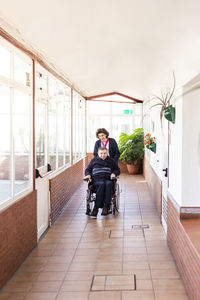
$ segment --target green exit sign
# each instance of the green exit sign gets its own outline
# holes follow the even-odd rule
[[[124,114],[133,114],[133,110],[124,110]]]

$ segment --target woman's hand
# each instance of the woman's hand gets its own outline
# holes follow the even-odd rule
[[[111,175],[111,179],[115,178],[116,176],[113,172]]]
[[[91,179],[91,175],[88,175],[84,177],[83,180],[88,180],[86,179],[90,180]]]

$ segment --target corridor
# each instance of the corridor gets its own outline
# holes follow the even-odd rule
[[[153,203],[150,198],[147,185],[142,175],[126,175],[122,174],[119,181],[121,191],[120,198],[120,212],[114,216],[110,215],[102,218],[100,212],[96,220],[85,216],[85,194],[87,183],[83,183],[73,196],[56,223],[51,227],[39,243],[1,292],[0,299],[52,300],[137,300],[184,300],[188,299],[167,244],[166,237]]]

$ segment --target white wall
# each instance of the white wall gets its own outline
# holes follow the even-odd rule
[[[170,138],[169,143],[170,141],[169,152],[169,191],[173,197],[180,206],[182,206],[182,95],[175,99],[173,106],[175,106],[176,113],[175,118],[175,124],[170,123]]]
[[[183,105],[183,144],[182,167],[182,206],[200,206],[200,120],[200,76],[198,76],[190,82],[184,86]]]

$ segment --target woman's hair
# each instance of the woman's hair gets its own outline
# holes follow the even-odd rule
[[[98,128],[96,132],[96,136],[98,139],[98,135],[101,133],[105,134],[107,139],[108,135],[109,137],[109,132],[104,128],[99,128],[99,130]]]

